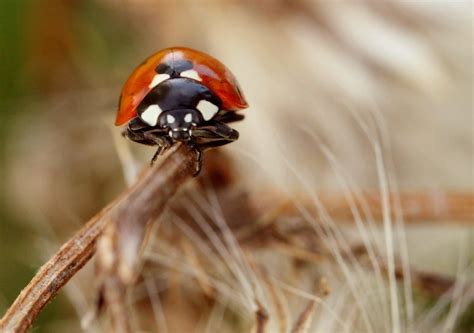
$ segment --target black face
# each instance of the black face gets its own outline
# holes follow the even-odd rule
[[[209,89],[196,80],[180,77],[165,80],[152,89],[138,106],[137,111],[140,119],[152,127],[158,127],[168,131],[169,136],[174,140],[181,141],[189,140],[192,135],[192,129],[205,122],[203,115],[199,109],[199,105],[205,104],[215,108],[216,112],[220,109],[222,103],[219,98],[212,93]]]
[[[192,130],[198,126],[203,120],[200,113],[193,109],[174,109],[176,110],[166,111],[161,113],[159,117],[159,125],[160,127],[168,130],[168,134],[173,140],[180,141],[186,141],[191,139],[192,135]]]

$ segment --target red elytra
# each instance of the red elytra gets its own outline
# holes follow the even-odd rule
[[[193,62],[193,68],[200,76],[202,84],[215,93],[222,101],[222,109],[229,111],[234,111],[245,109],[248,105],[240,89],[237,81],[229,69],[218,60],[207,54],[190,48],[182,47],[172,47],[159,51],[151,56],[135,69],[124,85],[120,99],[119,108],[116,118],[115,125],[119,126],[126,123],[137,116],[136,108],[151,89],[149,86],[156,74],[155,68],[161,64],[166,64],[172,67],[174,61],[182,59]]]

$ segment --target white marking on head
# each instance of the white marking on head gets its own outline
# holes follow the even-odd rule
[[[191,113],[187,113],[184,118],[184,121],[187,123],[191,123],[192,121],[192,115]]]
[[[158,105],[154,104],[148,107],[140,116],[141,119],[151,126],[155,126],[157,124],[159,115],[162,111],[160,107]]]
[[[207,121],[214,117],[214,115],[220,110],[217,106],[210,102],[206,100],[201,100],[197,105],[196,107],[201,113],[204,119]]]
[[[167,123],[171,124],[175,122],[175,118],[171,115],[168,114],[166,117]]]
[[[152,89],[162,82],[170,78],[170,75],[166,74],[158,74],[154,76],[151,83],[149,84],[149,88]]]
[[[192,69],[181,72],[180,75],[181,77],[185,77],[193,79],[199,81],[201,81],[201,79],[199,75],[195,70]]]

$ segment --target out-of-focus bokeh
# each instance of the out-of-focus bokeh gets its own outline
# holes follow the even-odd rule
[[[342,184],[319,147],[323,142],[337,158],[342,170],[362,189],[377,189],[379,181],[371,143],[360,123],[372,123],[368,136],[381,134],[385,153],[394,164],[386,167],[400,189],[473,191],[472,34],[472,4],[466,1],[410,2],[271,1],[71,0],[1,0],[0,5],[0,287],[0,313],[4,312],[39,267],[68,237],[126,186],[118,149],[123,145],[119,130],[112,125],[122,84],[134,68],[156,50],[175,45],[188,46],[210,53],[231,68],[238,79],[250,104],[245,121],[234,125],[242,135],[239,141],[225,148],[237,166],[240,182],[256,193],[278,190],[292,195],[309,189],[340,190]],[[418,227],[408,230],[408,242],[412,263],[419,267],[456,275],[461,243],[471,241],[466,261],[472,260],[472,227]],[[61,294],[44,312],[36,326],[36,332],[78,331],[79,321],[69,300]],[[154,150],[150,148],[130,145],[135,160],[146,164]]]

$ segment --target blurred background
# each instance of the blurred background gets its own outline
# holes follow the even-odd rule
[[[126,186],[127,169],[122,166],[132,164],[138,169],[148,161],[153,152],[151,148],[125,145],[113,123],[121,87],[133,69],[152,53],[166,47],[183,45],[204,51],[219,59],[230,68],[238,79],[250,105],[244,121],[234,125],[241,135],[238,142],[223,148],[230,156],[240,183],[250,194],[279,192],[291,197],[315,189],[322,191],[338,191],[344,189],[339,177],[342,173],[360,189],[377,189],[380,181],[372,143],[380,140],[391,185],[403,190],[473,192],[472,3],[468,1],[359,2],[296,0],[223,1],[119,0],[1,0],[0,5],[0,197],[0,313],[4,312],[40,266],[68,237]],[[461,270],[472,281],[474,231],[472,226],[449,223],[432,225],[427,223],[407,226],[407,247],[411,266],[456,277]],[[63,293],[47,307],[35,326],[35,332],[81,331],[77,305]],[[473,315],[464,307],[447,331],[467,332],[472,329]],[[322,151],[322,145],[334,155],[340,168],[337,172]],[[369,124],[366,133],[363,124]]]

